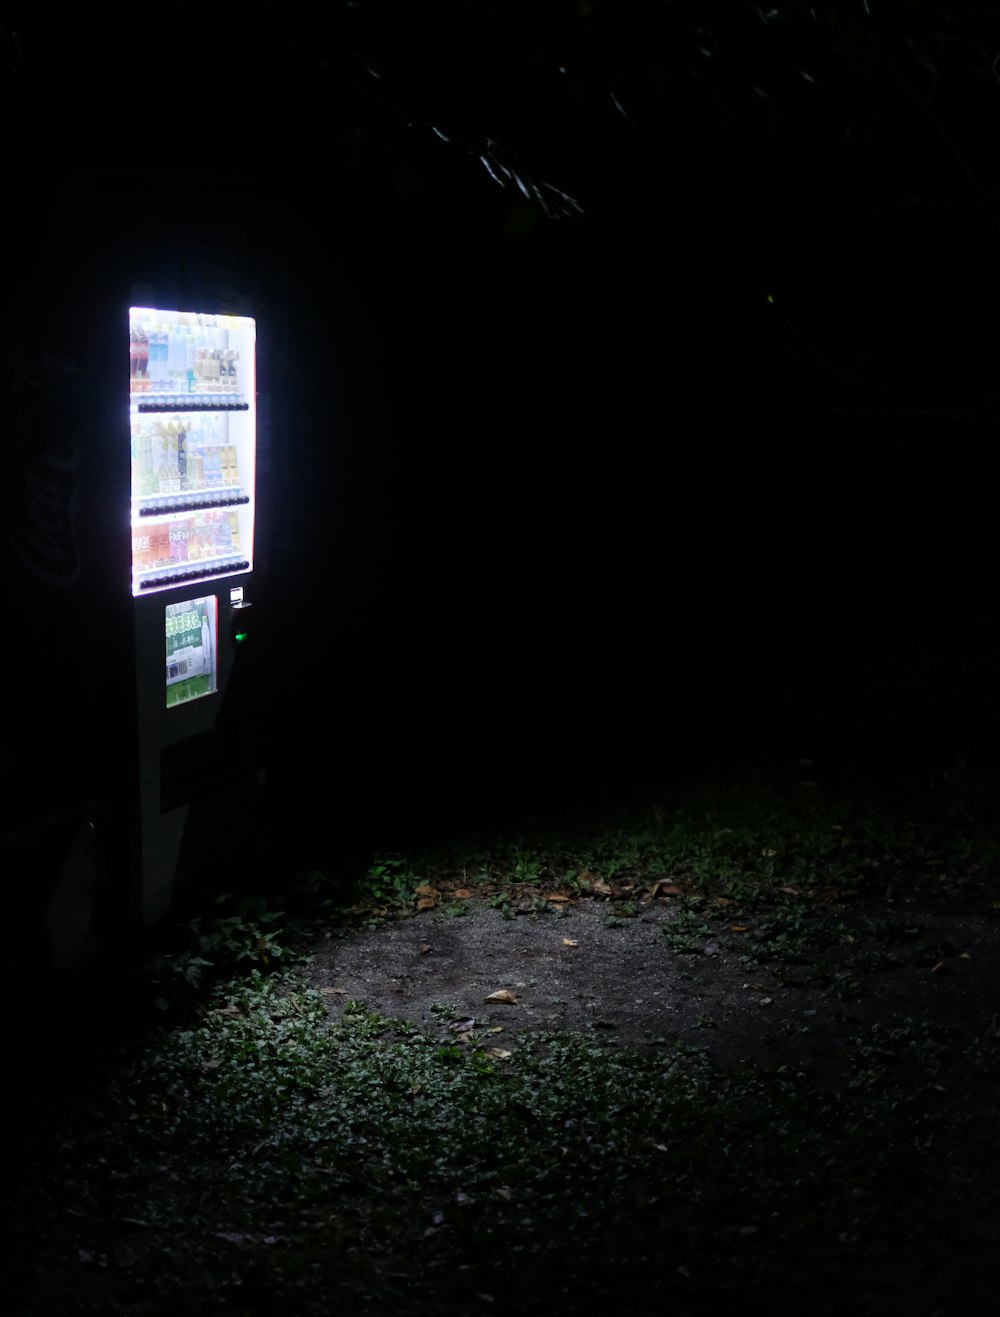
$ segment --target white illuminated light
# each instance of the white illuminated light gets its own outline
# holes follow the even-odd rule
[[[243,601],[244,589],[241,585],[230,589],[230,603],[233,605],[242,604]]]
[[[129,309],[129,387],[131,492],[132,594],[145,597],[193,579],[207,580],[252,570],[255,494],[255,323],[250,317],[133,307]]]

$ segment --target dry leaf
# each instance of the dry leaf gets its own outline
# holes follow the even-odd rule
[[[563,902],[568,902],[570,898],[568,896],[561,894],[545,894],[544,899],[550,902],[562,903]]]
[[[512,1055],[510,1051],[496,1047],[492,1047],[487,1050],[487,1055],[499,1059],[509,1059]]]
[[[509,990],[498,990],[487,996],[484,1001],[488,1002],[506,1004],[516,1004],[518,1000],[514,993]]]
[[[431,909],[436,906],[436,902],[432,897],[426,896],[421,896],[416,903],[416,908],[418,911],[422,910]]]
[[[470,1017],[466,1019],[449,1024],[449,1030],[456,1033],[462,1033],[467,1032],[473,1029],[475,1025],[475,1019]]]
[[[496,1034],[504,1031],[504,1026],[493,1026],[495,1027],[488,1028],[485,1032],[490,1035]]]
[[[967,952],[962,952],[959,956],[960,959],[967,960],[971,960],[971,955]]]
[[[733,933],[742,933],[746,931],[748,926],[740,924],[730,925],[729,931]]]
[[[469,888],[462,887],[454,890],[453,895],[456,899],[468,899],[472,897],[472,892]]]
[[[417,896],[430,896],[432,897],[437,895],[437,890],[432,884],[421,884],[414,888],[414,894]]]
[[[588,890],[593,893],[608,896],[613,896],[612,889],[607,882],[599,878],[594,878],[589,882]]]
[[[646,889],[653,895],[682,895],[682,889],[678,886],[665,880],[657,880]]]
[[[347,993],[347,989],[340,987],[332,987],[324,986],[319,989],[321,994],[332,995],[343,995]]]
[[[566,938],[562,938],[562,944],[567,947],[578,947],[578,941],[572,939]]]
[[[779,890],[786,893],[794,895],[801,895],[801,889],[791,885],[784,885],[778,888]]]

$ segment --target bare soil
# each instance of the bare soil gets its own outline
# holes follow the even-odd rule
[[[668,901],[649,902],[634,918],[615,918],[612,902],[583,896],[538,910],[529,901],[516,917],[505,917],[485,900],[473,898],[457,918],[439,908],[358,925],[315,945],[306,978],[326,997],[331,1016],[339,1016],[347,1002],[361,1002],[377,1013],[413,1022],[422,1032],[445,1039],[468,1035],[480,1042],[488,1029],[504,1031],[489,1041],[511,1049],[532,1034],[551,1030],[596,1033],[609,1044],[645,1048],[685,1041],[706,1047],[710,1056],[724,1063],[792,1064],[837,1077],[844,1040],[862,1026],[904,1015],[919,1015],[973,1034],[991,1023],[1000,1000],[1000,927],[994,915],[902,906],[898,912],[900,926],[919,928],[922,947],[945,947],[940,960],[904,949],[896,964],[866,967],[866,909],[857,904],[831,912],[845,931],[834,944],[812,950],[800,976],[786,965],[746,965],[746,944],[735,932],[702,941],[696,953],[677,954],[662,933],[677,908]],[[487,997],[503,989],[514,995],[514,1003],[489,1002]]]

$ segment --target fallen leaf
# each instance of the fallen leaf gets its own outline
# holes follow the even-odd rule
[[[516,1004],[518,1000],[514,993],[509,990],[498,990],[487,996],[484,1000],[488,1002],[506,1004]]]
[[[971,955],[967,952],[962,952],[959,956],[960,959],[967,960],[971,960]]]
[[[740,924],[734,924],[729,926],[729,931],[733,933],[741,933],[746,932],[748,926]]]
[[[718,906],[726,906],[730,904],[732,899],[720,896],[715,898],[713,903]]]
[[[487,1055],[495,1058],[504,1060],[510,1058],[512,1054],[510,1051],[497,1047],[492,1047],[487,1050]]]
[[[767,1006],[773,1003],[773,998],[765,996],[759,999],[759,1006]]]
[[[547,894],[543,897],[546,901],[557,903],[568,902],[570,898],[563,894],[554,894]]]
[[[801,889],[791,885],[783,885],[777,890],[790,894],[797,895],[801,895]]]
[[[330,995],[346,995],[347,989],[340,987],[336,987],[322,986],[319,990],[321,994]]]
[[[603,895],[611,895],[611,889],[605,881],[597,875],[588,870],[585,870],[578,875],[578,882],[589,891]]]
[[[456,899],[468,899],[472,897],[472,892],[469,888],[462,887],[454,890],[453,895]]]
[[[421,884],[414,888],[414,892],[415,896],[433,897],[437,895],[437,889],[430,884]]]
[[[764,848],[761,853],[764,858],[772,858],[778,855],[778,850],[771,848]]]
[[[931,967],[930,972],[933,973],[940,971],[944,966],[944,962],[945,961],[941,960]]]
[[[665,880],[657,880],[646,889],[653,895],[682,895],[682,889],[678,886]]]
[[[503,1026],[493,1026],[495,1027],[488,1028],[485,1032],[490,1035],[498,1034],[505,1031]]]
[[[474,1028],[475,1024],[475,1018],[470,1018],[452,1023],[448,1026],[449,1030],[456,1033],[467,1032]]]
[[[669,1151],[668,1146],[662,1143],[654,1143],[653,1147],[657,1150],[664,1152]]]
[[[578,947],[578,941],[572,939],[566,938],[562,938],[562,944],[567,947]]]
[[[436,906],[436,902],[432,897],[426,896],[421,896],[416,903],[416,908],[418,911],[422,910],[431,909]]]

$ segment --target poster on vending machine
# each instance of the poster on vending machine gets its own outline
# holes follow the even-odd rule
[[[166,605],[165,612],[166,670],[166,704],[168,708],[215,693],[217,689],[216,641],[217,629],[217,597],[213,595]]]

